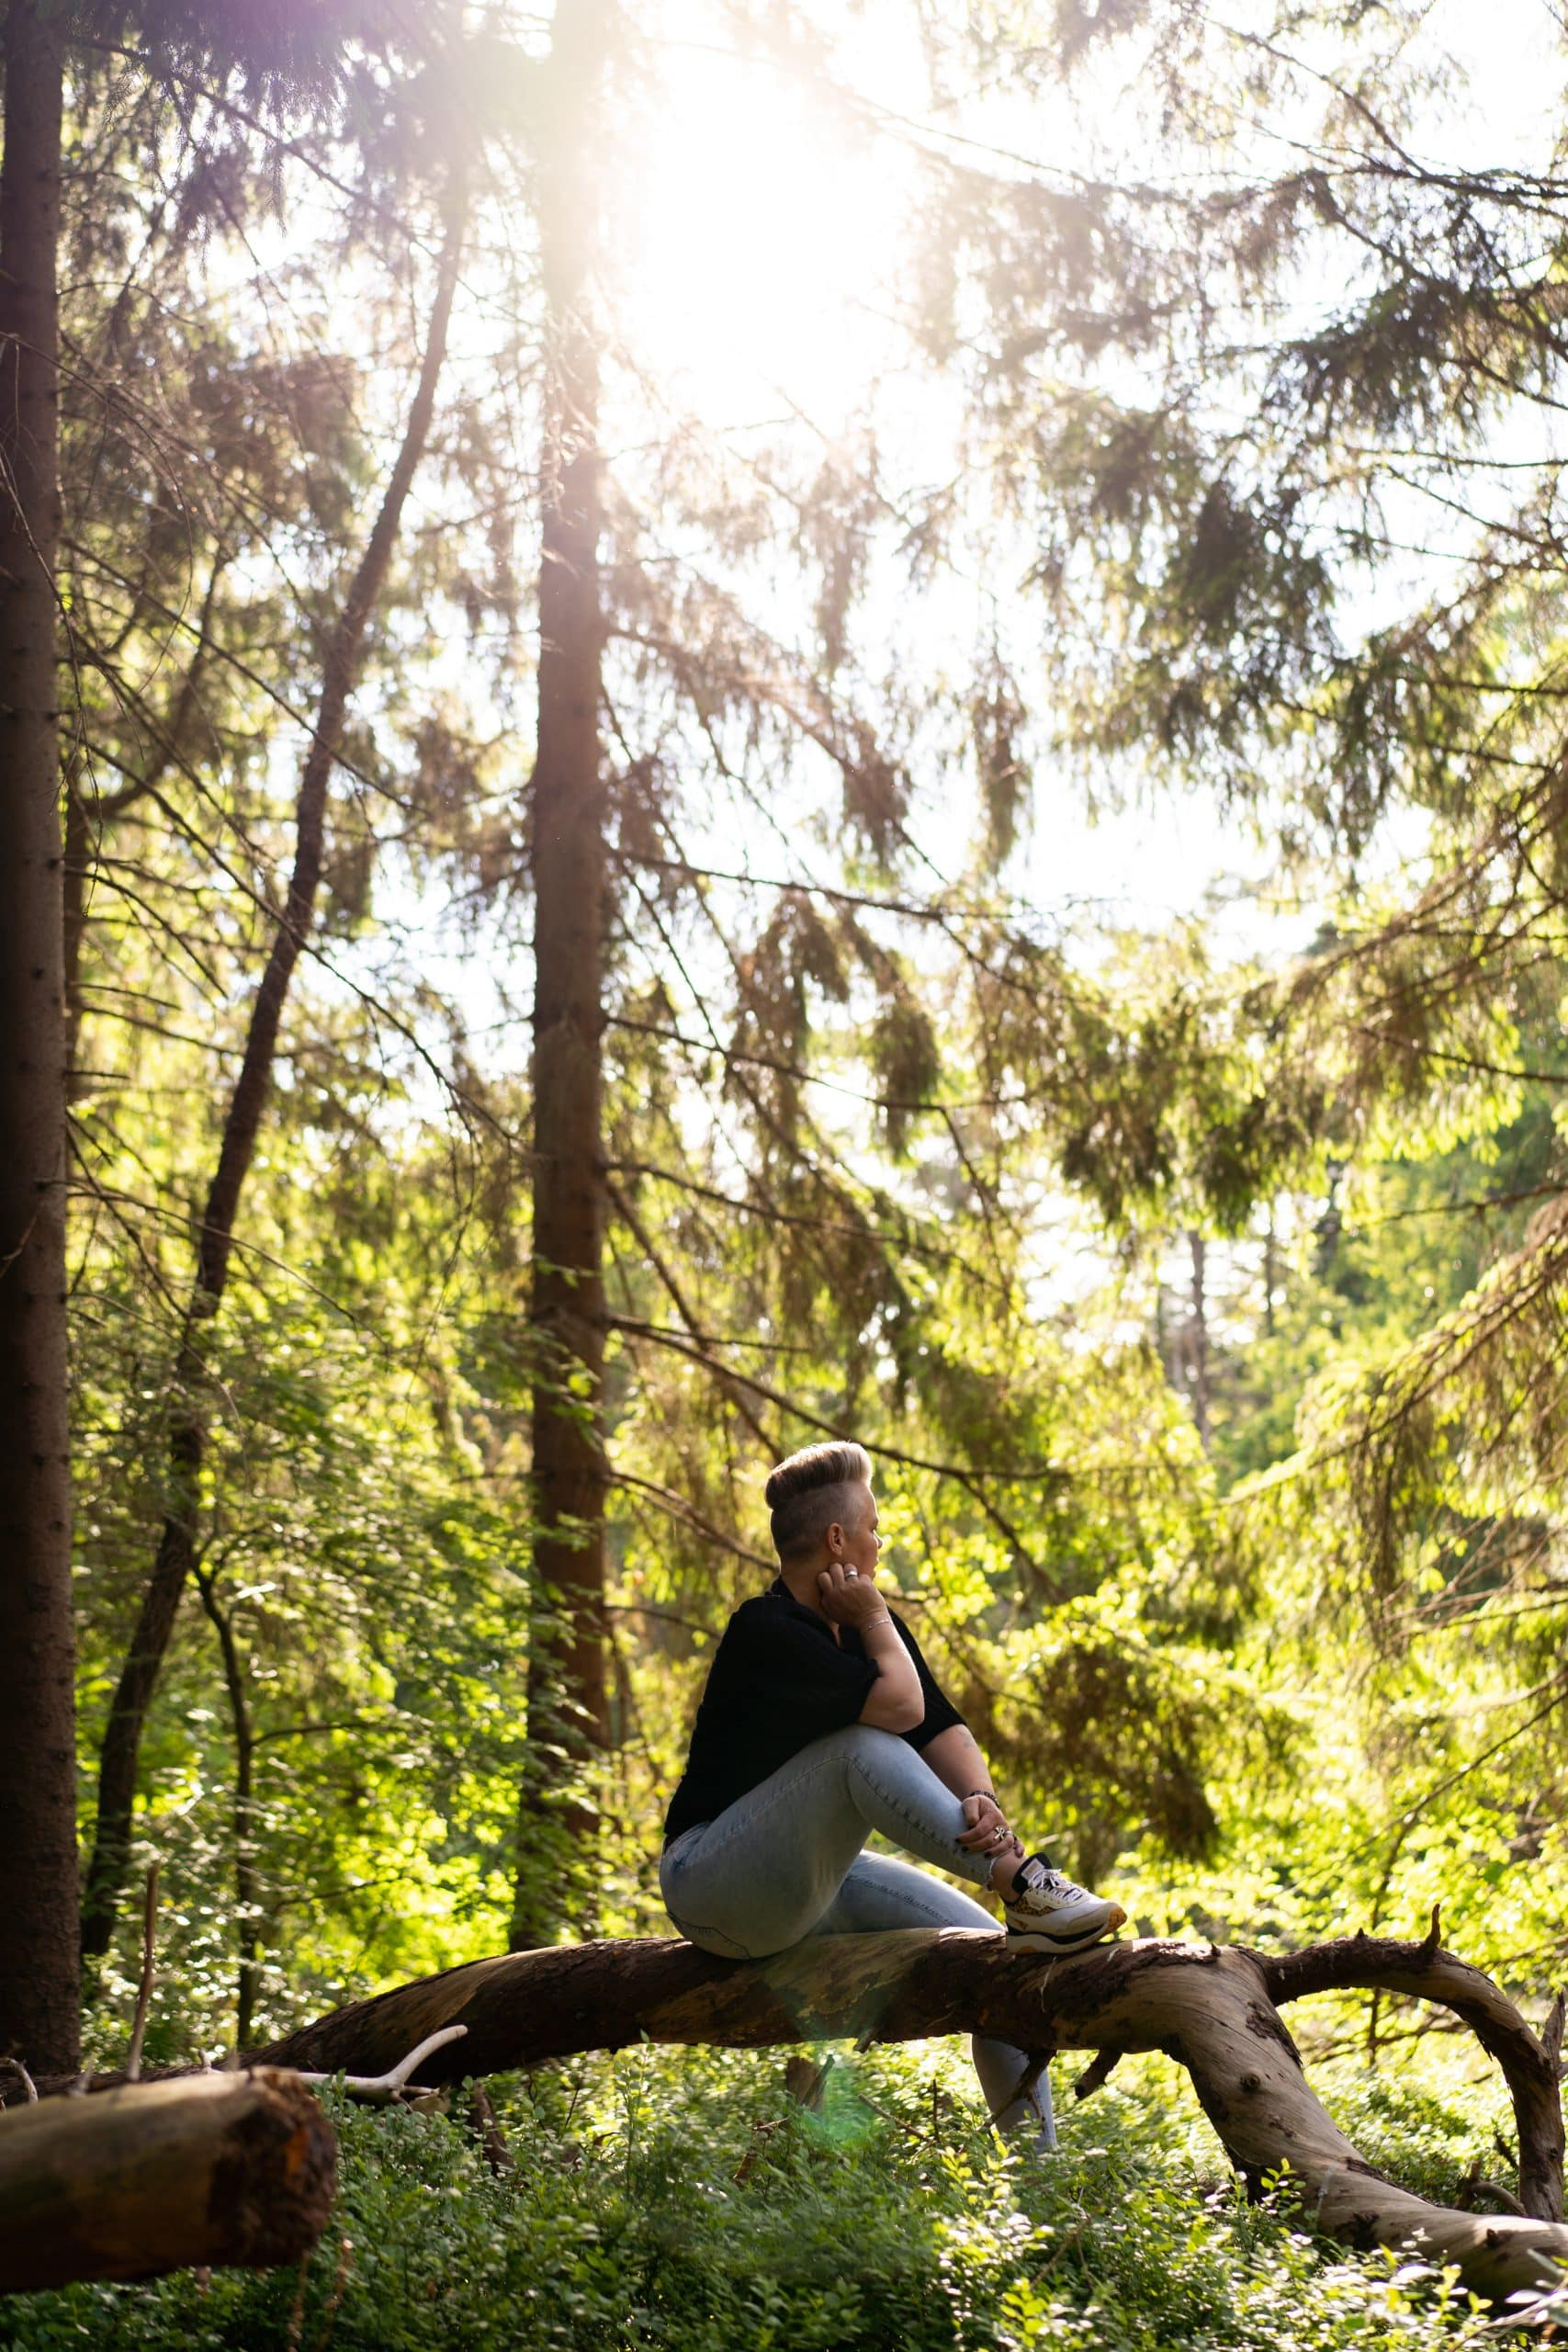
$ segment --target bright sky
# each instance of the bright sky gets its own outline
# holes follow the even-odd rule
[[[616,304],[631,344],[677,403],[733,437],[798,415],[829,441],[865,415],[874,387],[881,425],[939,478],[954,414],[904,379],[905,347],[892,314],[917,176],[906,127],[916,120],[922,144],[976,138],[1062,169],[1122,156],[1122,169],[1145,162],[1147,94],[1129,79],[1126,51],[1111,51],[1085,115],[1002,88],[962,115],[931,106],[914,10],[902,0],[870,0],[836,18],[838,79],[872,101],[859,119],[824,114],[787,72],[765,57],[738,53],[728,18],[716,0],[663,0],[649,26],[664,74],[649,114],[649,168],[610,241],[622,258]],[[1090,822],[1076,782],[1044,776],[1017,880],[1044,905],[1082,898],[1112,901],[1126,921],[1151,922],[1196,909],[1217,876],[1261,876],[1263,854],[1202,800],[1169,801]],[[1562,29],[1548,0],[1434,0],[1413,43],[1435,74],[1434,110],[1463,120],[1466,148],[1488,161],[1543,163],[1561,118]],[[975,638],[984,587],[1006,593],[1024,552],[1000,549],[995,581],[949,583],[919,612],[902,598],[889,619],[906,656],[940,671],[943,644]],[[1231,891],[1218,928],[1238,946],[1282,943],[1277,922]],[[1272,12],[1241,0],[1220,21],[1258,28]],[[1301,919],[1285,924],[1285,939],[1303,935]]]
[[[738,53],[721,0],[652,0],[660,13],[649,53],[662,71],[643,107],[647,167],[605,231],[618,266],[612,307],[628,350],[668,399],[740,447],[793,422],[829,442],[863,418],[874,384],[884,428],[932,480],[950,465],[957,418],[949,395],[916,390],[896,315],[896,284],[917,180],[903,125],[918,120],[922,140],[974,136],[1066,168],[1090,143],[1137,141],[1143,108],[1121,65],[1101,76],[1098,114],[1076,129],[1067,112],[1003,92],[962,117],[928,107],[925,68],[908,0],[871,0],[840,15],[840,79],[874,102],[861,117],[825,116],[774,62]],[[1216,901],[1208,930],[1217,952],[1287,954],[1311,934],[1317,910],[1283,909],[1259,892],[1269,857],[1204,797],[1152,797],[1147,805],[1090,820],[1078,781],[1045,772],[1037,780],[1033,823],[1013,870],[1014,888],[1045,913],[1088,900],[1118,923],[1154,928]],[[1467,120],[1470,150],[1520,163],[1542,161],[1559,120],[1560,30],[1544,0],[1438,0],[1426,17],[1425,51],[1459,59],[1443,101]],[[989,577],[949,579],[922,599],[884,586],[874,621],[922,678],[940,678],[950,647],[966,661],[987,591],[1006,605],[1028,554],[1001,544]],[[455,942],[449,982],[477,1023],[489,1018],[487,958]],[[960,862],[964,813],[941,808],[925,825],[925,847],[944,871]],[[435,954],[425,901],[383,891],[382,912],[406,911],[426,962]],[[618,424],[628,447],[648,439],[649,412],[629,400]],[[784,869],[776,841],[750,843],[760,872]],[[607,455],[619,459],[613,417]]]

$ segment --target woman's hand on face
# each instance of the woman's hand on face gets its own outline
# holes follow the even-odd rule
[[[861,1628],[887,1614],[886,1605],[870,1577],[836,1560],[818,1576],[818,1605],[830,1623]]]
[[[1016,1852],[1021,1858],[1023,1850],[994,1798],[976,1793],[963,1800],[963,1810],[966,1826],[958,1838],[958,1843],[967,1849],[998,1858]]]

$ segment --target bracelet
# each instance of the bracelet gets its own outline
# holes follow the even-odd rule
[[[998,1805],[999,1810],[999,1801],[994,1790],[987,1789],[985,1790],[976,1790],[967,1792],[963,1802],[967,1802],[969,1798],[982,1798]]]

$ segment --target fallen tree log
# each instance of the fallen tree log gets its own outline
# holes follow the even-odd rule
[[[1119,2054],[1160,2049],[1184,2066],[1233,2165],[1252,2183],[1288,2172],[1312,2220],[1352,2245],[1414,2246],[1492,2298],[1552,2286],[1568,2259],[1568,2229],[1562,2225],[1563,2137],[1556,2059],[1492,1982],[1437,1944],[1358,1937],[1274,1959],[1243,1950],[1152,1939],[1110,1944],[1069,1957],[977,1931],[948,1929],[817,1939],[753,1965],[716,1959],[680,1940],[605,1941],[485,1959],[338,2010],[258,2054],[270,2063],[316,2071],[378,2072],[432,2031],[461,2023],[464,2040],[432,2054],[413,2078],[430,2085],[647,2041],[755,2047],[835,2037],[889,2041],[976,2030],[1046,2054],[1066,2047],[1101,2053],[1099,2079]],[[1432,2205],[1377,2174],[1334,2124],[1309,2086],[1278,2005],[1313,1992],[1377,1988],[1445,2005],[1469,2024],[1506,2072],[1518,2127],[1522,2216],[1481,2214]]]
[[[263,2267],[296,2259],[313,2245],[325,2225],[335,2192],[335,2137],[316,2097],[291,2074],[267,2070],[201,2074],[117,2087],[93,2097],[51,2097],[0,2115],[0,2293],[33,2290],[81,2279],[130,2279],[194,2266]]]
[[[1278,1956],[1257,1955],[1269,1997],[1277,2007],[1304,1996],[1333,1991],[1375,1990],[1446,2007],[1467,2025],[1503,2073],[1512,2098],[1518,2132],[1519,2199],[1529,2216],[1561,2222],[1564,2209],[1564,2126],[1561,2095],[1562,2069],[1551,2030],[1544,2045],[1491,1979],[1441,1949],[1435,1932],[1416,1945],[1358,1935]],[[1556,2041],[1562,2037],[1562,1996],[1553,2014]]]

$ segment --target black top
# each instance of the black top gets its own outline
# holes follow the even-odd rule
[[[665,1843],[718,1815],[811,1742],[855,1723],[878,1677],[857,1629],[842,1626],[838,1641],[828,1619],[794,1599],[780,1577],[766,1592],[745,1601],[730,1619],[712,1662],[694,1724],[685,1770],[666,1815]],[[917,1751],[963,1719],[936,1684],[908,1626],[894,1613],[891,1619],[915,1665],[926,1709],[921,1723],[901,1735]]]

